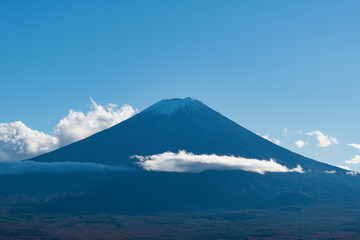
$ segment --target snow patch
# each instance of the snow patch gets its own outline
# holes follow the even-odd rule
[[[168,115],[180,109],[189,103],[197,101],[197,100],[194,99],[189,97],[188,98],[182,99],[178,98],[172,99],[165,99],[155,104],[144,110],[144,112],[153,112],[158,114],[167,115]]]

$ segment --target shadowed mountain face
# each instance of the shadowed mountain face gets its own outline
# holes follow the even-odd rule
[[[310,170],[314,172],[335,169],[339,172],[344,172],[343,170],[315,161],[292,152],[268,141],[246,129],[215,111],[199,101],[191,98],[177,99],[163,100],[151,106],[135,116],[108,129],[87,138],[54,151],[31,159],[35,161],[52,162],[73,161],[80,162],[93,162],[112,165],[123,165],[131,167],[137,167],[137,159],[129,158],[134,155],[140,155],[144,156],[163,153],[167,151],[176,152],[183,150],[196,154],[232,155],[247,158],[263,159],[268,160],[272,158],[281,164],[291,168],[301,165],[305,171]]]

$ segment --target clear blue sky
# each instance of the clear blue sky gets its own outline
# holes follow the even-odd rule
[[[261,135],[267,134],[281,140],[281,145],[302,154],[326,162],[338,165],[355,156],[359,151],[345,144],[360,143],[359,111],[360,67],[360,1],[161,1],[12,1],[0,0],[0,122],[5,123],[20,120],[31,128],[50,133],[56,123],[67,114],[69,109],[87,110],[90,97],[103,104],[109,103],[128,104],[140,110],[164,98],[193,96],[245,127]],[[318,130],[337,139],[339,144],[326,148],[316,147],[316,138],[308,136],[282,136],[283,128],[300,129],[304,132]],[[300,138],[309,141],[309,146],[299,149],[293,143]]]

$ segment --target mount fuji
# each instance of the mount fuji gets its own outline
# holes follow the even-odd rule
[[[242,157],[246,159],[273,160],[277,163],[290,169],[300,166],[306,171],[319,172],[334,170],[341,172],[345,172],[344,170],[315,161],[292,152],[273,143],[253,133],[215,111],[196,99],[190,98],[181,99],[177,98],[163,100],[149,107],[131,118],[112,127],[87,138],[54,151],[31,159],[32,161],[49,162],[91,162],[109,165],[121,165],[135,168],[139,168],[138,159],[131,156],[149,156],[169,152],[177,153],[182,150],[197,155],[209,155]]]
[[[34,212],[108,212],[132,213],[190,209],[197,210],[275,208],[318,206],[342,206],[358,208],[357,204],[360,197],[360,183],[359,178],[345,170],[301,156],[269,141],[246,129],[194,98],[162,100],[130,118],[108,129],[69,145],[25,161],[40,164],[60,164],[75,163],[77,167],[83,164],[99,164],[107,168],[102,172],[81,171],[65,172],[35,172],[11,176],[0,176],[0,194],[6,195],[11,193],[38,195],[43,199],[52,199],[34,203]],[[105,170],[120,167],[121,171],[109,171]],[[12,181],[11,188],[6,187],[8,181]]]

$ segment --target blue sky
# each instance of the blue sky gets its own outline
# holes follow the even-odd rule
[[[1,85],[0,104],[0,124],[21,121],[32,129],[51,134],[59,120],[67,116],[70,109],[88,112],[91,97],[99,104],[115,103],[119,105],[128,104],[140,110],[164,98],[185,97],[192,96],[256,133],[278,139],[281,145],[306,156],[336,165],[342,165],[360,151],[346,144],[360,143],[359,111],[360,67],[360,30],[359,1],[0,1],[0,81]],[[326,135],[336,138],[338,142],[327,147],[319,147],[316,138],[305,133],[318,130]],[[284,127],[294,131],[301,130],[304,134],[283,134]],[[301,139],[309,144],[301,148],[296,147],[294,142]],[[360,170],[360,165],[348,165],[355,170]]]

